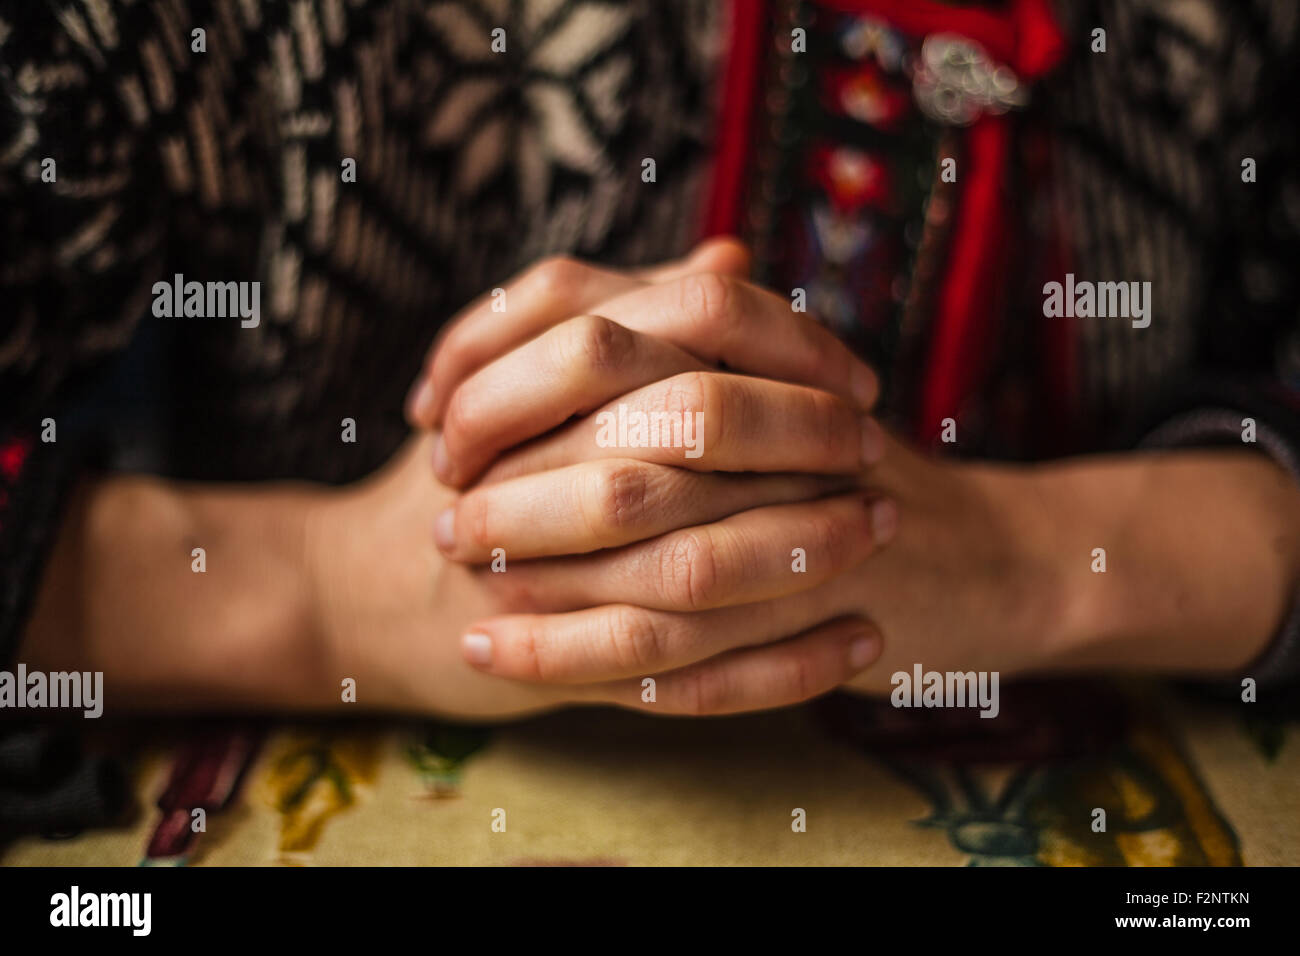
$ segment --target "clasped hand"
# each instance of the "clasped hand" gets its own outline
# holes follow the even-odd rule
[[[480,674],[528,688],[528,710],[549,702],[608,702],[672,714],[717,714],[792,704],[845,684],[872,691],[888,690],[890,673],[919,660],[935,665],[1018,667],[1029,662],[1005,633],[1034,619],[1051,588],[1050,572],[1004,547],[1021,515],[1003,507],[1017,482],[1015,472],[939,463],[913,452],[885,432],[870,413],[878,394],[877,376],[811,317],[792,310],[788,301],[741,278],[747,265],[743,248],[726,241],[706,244],[685,261],[639,274],[615,273],[568,260],[542,262],[506,286],[503,314],[487,299],[468,307],[436,345],[407,405],[411,424],[428,432],[414,458],[429,454],[439,484],[458,490],[428,525],[442,558],[472,580],[488,613],[474,615],[458,637],[463,660]],[[668,442],[618,448],[597,440],[598,420],[621,405],[628,411],[701,422],[703,455],[693,458]],[[981,634],[995,630],[997,652],[980,646]]]

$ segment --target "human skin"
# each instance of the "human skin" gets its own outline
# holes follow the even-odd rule
[[[667,363],[653,339],[661,335],[707,364],[754,341],[755,294],[735,276],[680,276],[675,314],[661,308],[673,287],[625,288],[605,302],[580,305],[620,325],[616,334],[589,318],[560,320],[547,329],[530,314],[526,337],[472,312],[440,344],[408,410],[416,424],[443,429],[434,465],[441,479],[470,489],[436,525],[441,549],[459,562],[480,562],[493,547],[538,560],[515,566],[500,583],[534,602],[536,613],[481,619],[466,636],[466,659],[484,671],[537,682],[566,683],[665,671],[787,636],[835,615],[861,615],[882,629],[884,658],[851,682],[858,690],[885,691],[889,675],[918,661],[928,668],[1047,673],[1084,669],[1218,675],[1236,672],[1256,658],[1282,621],[1300,583],[1300,496],[1291,478],[1264,456],[1244,450],[1137,453],[1027,466],[947,462],[917,453],[895,439],[854,477],[898,531],[846,569],[810,558],[808,573],[791,570],[790,549],[807,541],[809,555],[836,555],[855,534],[870,535],[845,517],[842,495],[795,509],[766,509],[761,526],[722,503],[735,498],[736,476],[682,490],[683,471],[705,474],[799,470],[849,475],[848,458],[826,450],[851,448],[861,433],[828,401],[786,423],[771,408],[798,409],[802,392],[763,402],[759,386],[714,373],[686,372],[646,385]],[[686,461],[680,448],[606,449],[596,443],[593,411],[621,403],[645,410],[704,411],[706,421],[723,422],[703,458]],[[587,609],[563,584],[574,569],[605,584],[606,606]],[[589,371],[590,341],[596,336],[624,341],[602,347],[601,374]],[[514,348],[477,347],[487,335]],[[1096,548],[1106,550],[1106,571],[1096,569]],[[525,368],[545,369],[540,379],[523,376]],[[730,692],[724,681],[702,696]],[[778,320],[759,324],[778,335]]]
[[[1294,595],[1297,579],[1295,496],[1290,477],[1263,457],[1228,450],[1088,459],[1035,467],[940,463],[891,442],[884,467],[867,483],[897,504],[897,529],[890,541],[847,569],[794,574],[789,561],[791,543],[805,541],[810,555],[823,554],[836,498],[775,516],[759,535],[729,534],[723,521],[707,533],[691,528],[690,560],[707,567],[707,584],[677,593],[638,593],[637,562],[621,561],[612,553],[554,558],[519,566],[515,586],[542,596],[536,613],[479,619],[468,632],[490,638],[490,654],[479,640],[469,660],[487,672],[533,681],[568,682],[668,671],[734,648],[782,639],[828,617],[858,614],[873,621],[885,639],[882,659],[850,682],[857,689],[887,691],[891,674],[921,662],[927,669],[997,671],[1006,676],[1083,670],[1211,675],[1234,674],[1256,657],[1276,630]],[[614,588],[636,597],[581,611],[552,579],[576,566],[594,577],[624,574],[629,581]],[[788,581],[788,592],[755,601],[755,580],[765,573]],[[1095,573],[1093,548],[1106,549],[1106,572]],[[805,576],[814,586],[797,591]]]
[[[739,284],[744,254],[724,244],[660,273],[628,276],[555,261],[511,284],[509,321],[482,324],[483,305],[471,307],[434,352],[433,375],[414,389],[410,411],[442,429],[413,439],[377,475],[342,490],[296,485],[199,486],[136,476],[100,478],[81,487],[60,531],[18,658],[35,668],[104,670],[109,710],[218,708],[403,710],[463,717],[502,717],[579,703],[611,703],[663,713],[708,714],[792,704],[839,685],[880,692],[899,668],[994,669],[1011,673],[1089,669],[1225,674],[1251,661],[1274,633],[1297,583],[1296,491],[1287,475],[1261,456],[1238,451],[1130,455],[1026,467],[936,461],[871,427],[874,380],[806,324],[771,322],[773,301]],[[653,406],[702,410],[718,430],[689,470],[653,449],[610,453],[590,440],[591,412],[638,394]],[[499,545],[511,557],[504,575],[481,563]],[[790,569],[791,546],[806,548],[808,572]],[[1093,548],[1107,548],[1108,572],[1091,572]],[[343,705],[340,683],[356,680],[357,705]],[[206,548],[207,571],[192,572],[190,551]],[[656,700],[642,700],[642,679],[657,679]],[[490,396],[455,397],[473,382]],[[592,342],[605,370],[591,374]]]
[[[35,670],[103,670],[108,712],[211,709],[328,710],[342,708],[422,712],[469,718],[506,717],[580,702],[645,706],[639,678],[545,686],[488,675],[469,666],[460,653],[460,637],[474,618],[531,608],[525,592],[500,587],[500,579],[446,558],[434,546],[435,518],[453,502],[456,493],[429,476],[434,439],[416,435],[375,476],[339,490],[292,482],[220,486],[130,475],[89,479],[76,491],[64,517],[17,655]],[[873,627],[859,619],[823,623],[792,641],[704,662],[660,679],[656,712],[721,712],[789,704],[840,684],[876,657],[880,646]],[[804,475],[768,478],[752,483],[736,501],[753,509],[797,502],[852,485],[849,479]],[[665,281],[686,270],[728,267],[708,255],[635,278],[607,273],[607,281]],[[576,569],[566,587],[584,607],[593,605],[608,586]],[[758,367],[786,368],[783,342],[749,353]],[[820,398],[850,407],[855,383],[846,354],[839,356],[841,398]],[[735,689],[724,698],[704,699],[698,689],[724,684]],[[343,681],[355,680],[356,704],[343,704]],[[194,571],[192,550],[204,548],[205,570]],[[818,349],[839,348],[827,335],[816,339]]]

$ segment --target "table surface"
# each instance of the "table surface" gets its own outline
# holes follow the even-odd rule
[[[844,694],[779,712],[711,720],[660,719],[614,710],[578,710],[490,728],[468,728],[434,720],[144,722],[101,732],[129,758],[136,801],[129,822],[60,839],[23,838],[3,850],[4,865],[682,864],[749,865],[1300,865],[1300,733],[1295,719],[1267,715],[1260,704],[1210,701],[1154,683],[1070,682],[1003,687],[1001,716],[981,721],[974,711],[906,710]]]

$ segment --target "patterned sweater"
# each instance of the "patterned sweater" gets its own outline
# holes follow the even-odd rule
[[[1006,0],[974,13],[924,0],[735,0],[729,6],[704,0],[0,0],[0,665],[12,661],[70,482],[97,466],[205,480],[357,480],[381,464],[405,437],[400,401],[440,323],[470,298],[542,254],[564,252],[622,265],[679,255],[703,229],[738,231],[757,246],[759,280],[809,291],[814,309],[888,374],[891,418],[927,441],[949,413],[964,426],[961,453],[1026,457],[1127,445],[1241,442],[1241,418],[1256,418],[1259,447],[1296,472],[1300,430],[1292,397],[1300,388],[1300,144],[1293,119],[1300,17],[1290,0],[1207,0],[1154,7],[1136,0]],[[1155,316],[1147,328],[1101,316],[1054,324],[1043,318],[1042,277],[1151,282]],[[151,287],[180,274],[187,281],[260,281],[261,322],[152,317]],[[1290,623],[1253,674],[1283,680],[1300,670],[1299,628]],[[0,747],[0,782],[35,765],[25,744]],[[983,218],[948,213],[972,208],[981,160],[994,197]],[[61,803],[70,820],[96,816],[81,789]],[[49,820],[48,807],[4,803],[0,815]],[[357,443],[339,445],[341,419],[355,419]],[[951,285],[966,253],[973,285]],[[987,156],[995,140],[1010,158],[995,170]],[[964,171],[951,184],[941,175],[948,156]],[[642,180],[644,159],[655,159],[655,182]],[[964,94],[954,69],[976,80]],[[801,29],[807,56],[792,59]]]

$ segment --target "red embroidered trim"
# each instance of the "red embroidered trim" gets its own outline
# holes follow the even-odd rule
[[[1012,141],[1012,121],[1004,116],[984,116],[965,131],[963,180],[948,259],[939,291],[914,425],[918,439],[929,442],[938,437],[944,417],[956,417],[983,385],[991,367],[1005,275],[1005,245],[1008,239],[1006,180]],[[1065,55],[1065,41],[1046,0],[1012,0],[1004,10],[950,6],[930,0],[818,0],[823,7],[850,14],[876,16],[905,33],[918,37],[937,32],[956,33],[980,44],[993,57],[1011,67],[1025,83],[1035,80],[1057,65]],[[762,0],[732,0],[730,40],[719,124],[716,161],[704,228],[705,236],[739,231],[751,152],[751,136],[769,25],[768,4]],[[1050,336],[1045,353],[1055,372],[1048,377],[1055,390],[1072,390],[1072,343],[1058,335]],[[1067,393],[1052,396],[1063,407],[1070,403]]]
[[[760,91],[763,56],[763,42],[766,37],[768,20],[766,0],[732,0],[730,7],[730,32],[722,99],[720,105],[716,154],[702,237],[739,233],[742,202],[748,173],[754,106]]]

